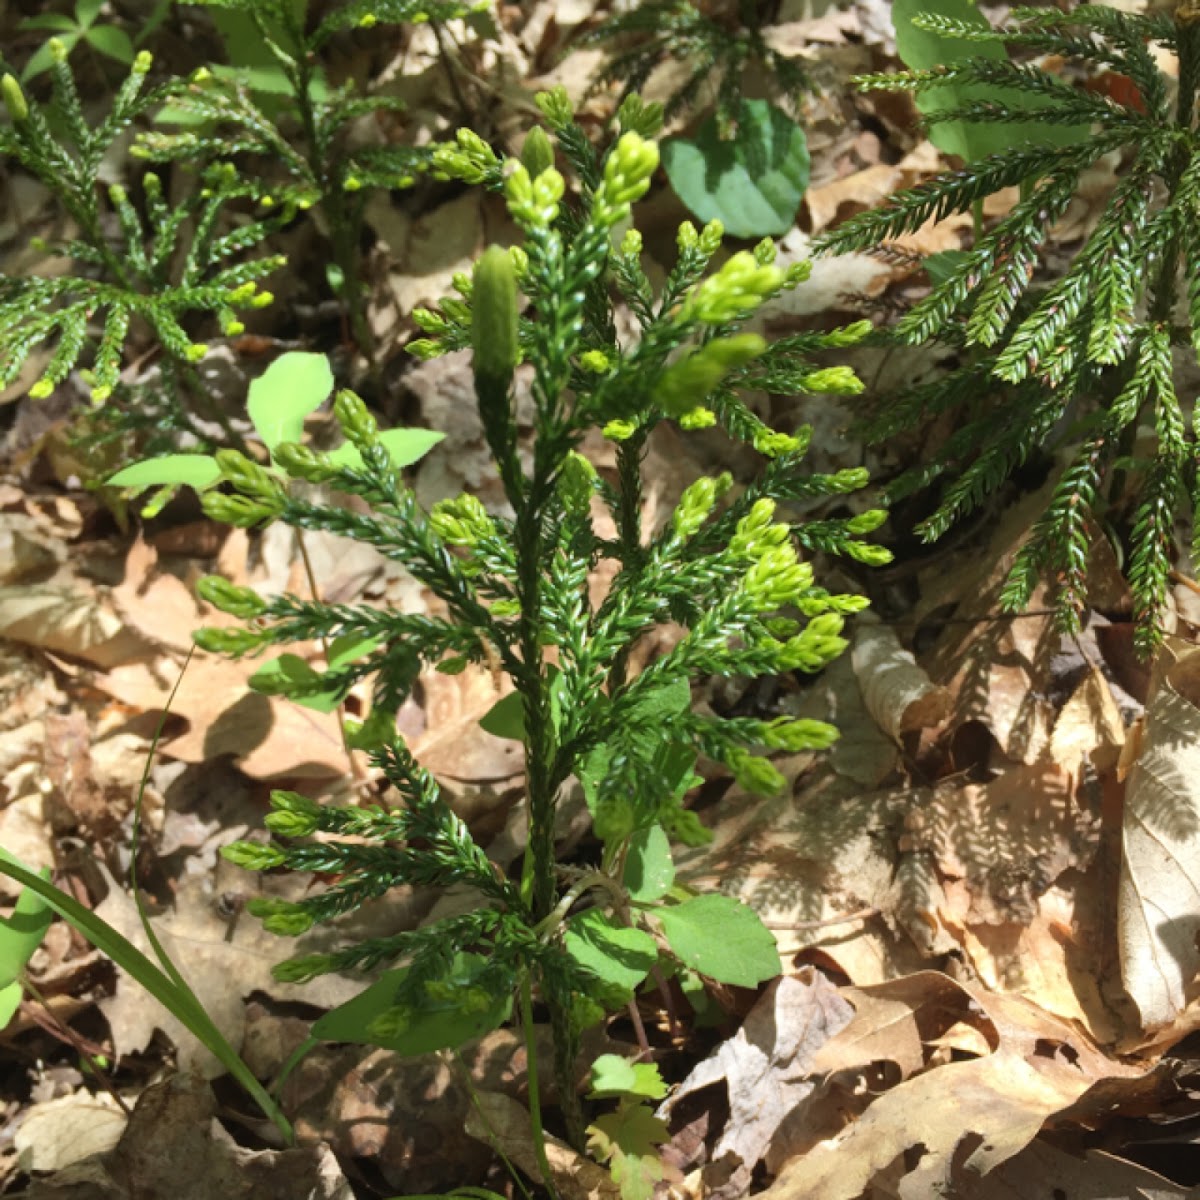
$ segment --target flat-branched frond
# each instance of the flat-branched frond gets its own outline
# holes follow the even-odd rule
[[[206,348],[193,340],[184,327],[195,314],[211,314],[225,333],[239,332],[238,311],[262,306],[269,298],[256,284],[281,264],[275,257],[246,258],[293,213],[286,205],[264,217],[231,223],[226,216],[232,205],[243,207],[256,191],[229,166],[218,165],[206,171],[199,185],[174,204],[167,201],[161,181],[154,173],[144,173],[137,202],[122,184],[102,189],[98,180],[101,162],[127,129],[165,101],[169,87],[145,88],[151,57],[143,52],[114,98],[109,113],[93,127],[85,118],[65,52],[57,45],[52,69],[53,99],[49,110],[24,97],[10,75],[4,80],[11,124],[0,131],[0,152],[42,181],[59,200],[75,228],[71,241],[41,249],[77,263],[76,273],[23,277],[0,276],[0,387],[15,381],[29,355],[42,344],[53,343],[53,352],[31,394],[45,397],[83,361],[90,345],[92,400],[102,404],[117,387],[131,322],[145,321],[168,356],[185,366],[202,358]]]
[[[689,75],[665,103],[664,113],[669,118],[704,100],[714,102],[719,128],[730,133],[736,129],[742,106],[743,75],[750,66],[776,77],[779,94],[792,95],[810,86],[806,72],[793,60],[773,49],[762,36],[756,3],[739,3],[723,20],[707,14],[686,0],[649,0],[607,20],[586,35],[586,42],[614,43],[616,49],[597,75],[597,85],[620,82],[622,99],[639,91],[657,66],[670,57],[687,64]]]
[[[1020,144],[943,174],[824,234],[817,241],[822,253],[870,249],[951,214],[970,211],[1003,188],[1019,187],[1021,198],[965,251],[896,325],[891,335],[910,345],[941,338],[963,351],[959,374],[898,396],[875,414],[873,432],[885,436],[960,405],[970,416],[932,463],[923,463],[896,485],[894,495],[942,475],[947,480],[938,510],[920,527],[927,538],[940,536],[953,521],[982,502],[1030,454],[1063,429],[1100,426],[1104,433],[1085,440],[1013,573],[1004,601],[1015,606],[1027,600],[1039,569],[1055,580],[1068,627],[1087,595],[1082,567],[1092,508],[1116,501],[1099,486],[1111,464],[1129,453],[1139,422],[1150,422],[1160,443],[1151,470],[1121,475],[1134,489],[1130,563],[1142,645],[1153,646],[1172,546],[1163,507],[1184,499],[1192,485],[1195,440],[1181,422],[1163,416],[1178,409],[1170,383],[1170,346],[1187,338],[1200,348],[1197,221],[1200,204],[1200,145],[1194,127],[1200,27],[1084,4],[1067,13],[1020,8],[1000,30],[926,14],[917,23],[941,35],[1077,60],[1086,71],[1117,73],[1132,82],[1123,100],[1094,91],[1027,61],[974,58],[947,67],[864,78],[865,87],[897,87],[920,93],[965,84],[990,95],[938,111],[935,119],[997,124],[1028,121],[1085,128],[1089,136],[1063,148]],[[1073,199],[1085,169],[1115,150],[1127,160],[1098,220],[1060,277],[1046,285],[1036,279],[1043,248]],[[1175,100],[1150,48],[1156,43],[1181,54],[1180,83]],[[1186,304],[1179,296],[1181,274],[1187,282]]]

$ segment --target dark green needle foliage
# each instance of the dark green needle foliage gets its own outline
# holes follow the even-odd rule
[[[781,270],[770,241],[716,263],[722,230],[680,227],[677,262],[658,291],[644,273],[636,228],[612,240],[659,163],[656,144],[634,129],[646,110],[630,102],[616,144],[594,151],[560,90],[537,99],[581,186],[570,201],[544,129],[530,136],[524,162],[501,159],[469,130],[435,156],[441,174],[503,191],[523,244],[488,250],[452,300],[418,315],[429,336],[413,348],[425,357],[470,345],[480,415],[512,515],[492,515],[470,494],[421,509],[359,398],[341,391],[334,410],[354,454],[334,457],[284,442],[267,469],[228,451],[218,455],[230,491],[204,494],[208,515],[246,527],[275,520],[365,541],[401,563],[446,605],[444,618],[257,595],[216,578],[201,585],[204,597],[248,624],[199,632],[204,648],[243,655],[319,636],[362,648],[353,665],[290,685],[274,674],[273,691],[302,696],[374,676],[373,711],[349,735],[372,752],[396,790],[390,808],[326,807],[280,792],[268,824],[284,841],[231,847],[231,858],[251,867],[317,870],[338,880],[298,903],[263,902],[268,927],[295,934],[405,884],[469,889],[476,907],[424,929],[282,964],[281,975],[298,980],[331,970],[399,963],[369,1019],[354,1009],[359,1037],[411,1053],[464,1039],[505,1018],[504,998],[538,989],[552,1016],[560,1093],[573,1138],[583,1139],[573,1084],[579,1030],[630,999],[664,952],[667,966],[749,985],[778,970],[773,940],[751,912],[731,899],[674,888],[668,838],[696,844],[708,835],[686,804],[699,754],[725,763],[744,786],[768,794],[784,782],[769,753],[826,746],[836,734],[826,723],[772,716],[723,719],[693,710],[690,685],[701,678],[818,671],[844,648],[843,619],[866,601],[820,588],[807,557],[815,549],[877,564],[889,556],[862,538],[885,518],[881,511],[805,524],[785,518],[788,501],[855,491],[866,482],[860,469],[815,476],[802,468],[811,430],[766,427],[741,398],[751,388],[789,394],[856,391],[849,369],[813,366],[815,353],[861,340],[868,326],[768,341],[740,327],[760,304],[803,281],[807,264]],[[395,734],[395,714],[423,668],[455,674],[473,662],[505,674],[515,689],[483,722],[489,730],[525,743],[529,849],[512,877],[488,859]],[[739,490],[727,474],[693,481],[663,529],[644,526],[641,463],[648,437],[664,421],[686,430],[716,426],[760,452],[762,471]],[[557,862],[554,815],[570,777],[581,780],[597,843],[589,867]],[[674,620],[687,629],[678,644],[635,675],[628,668],[632,649],[657,626]],[[618,469],[602,478],[576,448],[596,429],[616,444]],[[513,387],[522,360],[532,381],[533,437],[519,436]],[[618,342],[613,317],[618,298],[633,309],[639,334]],[[589,576],[605,560],[616,574],[603,600],[590,599]],[[307,483],[359,497],[355,509],[322,503]]]
[[[1008,608],[1023,608],[1040,578],[1054,581],[1065,628],[1075,628],[1085,597],[1092,514],[1107,518],[1106,503],[1127,502],[1128,575],[1135,596],[1139,643],[1145,651],[1156,645],[1171,563],[1174,521],[1181,504],[1197,502],[1196,439],[1176,385],[1175,356],[1200,347],[1200,144],[1195,127],[1200,28],[1181,6],[1180,16],[1130,14],[1086,3],[1066,13],[1044,8],[1017,9],[1001,30],[924,15],[917,24],[943,35],[980,43],[1002,42],[1019,54],[1052,56],[1071,65],[1058,75],[1024,59],[971,58],[952,67],[865,78],[865,86],[927,92],[970,84],[991,97],[937,112],[931,120],[1083,129],[1085,138],[1067,146],[1016,144],[893,197],[886,206],[848,221],[819,239],[824,252],[872,249],[931,220],[966,211],[1003,188],[1020,188],[1020,198],[894,327],[895,338],[911,345],[939,338],[963,350],[958,371],[886,402],[870,431],[880,439],[950,409],[964,418],[937,457],[902,478],[896,494],[945,477],[939,505],[919,530],[930,541],[983,501],[1034,451],[1065,434],[1075,449],[1049,504],[1015,563],[1002,598]],[[1035,274],[1046,240],[1076,194],[1082,172],[1112,150],[1123,154],[1119,178],[1096,225],[1059,280],[1043,284]],[[1125,77],[1120,100],[1077,82],[1076,70],[1097,81]],[[1156,46],[1179,55],[1178,87],[1155,62]]]
[[[809,86],[807,75],[798,63],[773,49],[762,36],[766,5],[757,0],[698,5],[681,0],[650,0],[602,23],[586,40],[613,45],[613,54],[598,75],[598,83],[622,82],[622,98],[640,90],[656,67],[670,57],[687,63],[690,72],[686,81],[674,92],[663,108],[668,119],[700,102],[713,103],[719,128],[725,137],[734,137],[739,122],[748,69],[773,77],[773,93],[790,97]],[[715,96],[705,93],[715,86]]]
[[[371,189],[409,186],[427,157],[423,151],[397,144],[356,145],[350,136],[352,127],[366,117],[403,111],[403,103],[393,96],[362,93],[352,81],[330,87],[318,65],[330,39],[342,31],[373,28],[386,23],[442,21],[469,13],[477,6],[452,0],[357,0],[325,7],[321,20],[309,20],[305,0],[194,0],[209,7],[230,10],[245,17],[276,63],[286,103],[281,106],[277,88],[255,90],[252,79],[236,71],[202,69],[173,89],[167,114],[175,121],[186,116],[187,128],[142,134],[133,153],[160,161],[210,161],[216,158],[250,156],[259,171],[274,169],[274,174],[261,177],[263,211],[281,204],[301,209],[318,208],[328,228],[333,260],[330,278],[346,307],[354,337],[363,353],[372,354],[359,252],[363,205]]]
[[[184,400],[187,381],[206,347],[194,342],[184,326],[197,314],[211,314],[227,334],[241,329],[237,311],[260,307],[271,299],[256,283],[280,265],[270,256],[247,257],[289,214],[283,209],[267,218],[228,222],[227,210],[255,193],[228,163],[212,165],[178,204],[168,201],[160,177],[147,171],[133,187],[100,185],[101,163],[130,126],[163,103],[166,87],[146,87],[151,55],[140,53],[103,119],[92,125],[85,116],[63,45],[51,41],[53,100],[46,108],[25,95],[11,74],[2,80],[8,124],[0,127],[0,155],[15,162],[50,188],[73,228],[70,239],[46,250],[71,261],[64,274],[0,277],[0,387],[13,383],[30,354],[46,343],[54,344],[53,354],[31,393],[36,398],[47,396],[75,367],[90,359],[92,399],[102,405],[117,391],[127,339],[135,322],[145,322],[164,352],[161,389],[141,397],[132,421],[143,428],[192,429],[192,412],[204,412],[201,388]]]

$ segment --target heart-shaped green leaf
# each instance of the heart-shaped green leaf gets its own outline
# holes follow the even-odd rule
[[[667,141],[662,149],[662,163],[676,193],[696,217],[704,222],[718,218],[728,233],[736,237],[753,238],[786,233],[792,226],[810,177],[810,159],[804,131],[780,110],[760,99],[742,103],[736,139],[722,140],[715,116],[702,125],[694,141],[680,138]]]

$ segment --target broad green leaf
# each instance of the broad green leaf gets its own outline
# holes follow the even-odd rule
[[[409,466],[423,458],[434,446],[444,440],[446,434],[436,431],[418,428],[399,428],[380,432],[379,439],[397,468]],[[361,469],[363,462],[360,452],[351,442],[344,442],[329,453],[329,457],[340,468]]]
[[[313,1035],[325,1041],[375,1045],[408,1057],[457,1047],[498,1027],[511,1015],[512,997],[510,988],[497,995],[493,980],[477,983],[488,960],[477,954],[459,953],[445,979],[432,982],[420,1009],[399,1002],[398,994],[408,974],[407,968],[388,971],[374,984],[349,1001],[320,1018],[312,1027]]]
[[[688,208],[700,221],[720,220],[728,233],[736,237],[753,238],[786,233],[792,226],[809,180],[810,160],[804,131],[781,111],[763,100],[748,100],[741,105],[737,138],[722,141],[715,116],[704,123],[694,141],[680,138],[667,141],[662,148],[662,162],[673,188]]]
[[[523,701],[519,693],[514,692],[500,699],[492,707],[479,721],[480,727],[493,736],[515,740],[524,741],[525,734]]]
[[[656,908],[653,914],[659,921],[672,951],[684,965],[720,982],[749,987],[774,977],[780,973],[780,961],[774,937],[754,911],[733,898],[718,894],[707,894],[687,899],[679,905]]]
[[[569,956],[604,982],[619,990],[623,997],[631,993],[645,978],[657,961],[658,953],[654,939],[645,931],[620,924],[598,909],[590,909],[569,918],[564,940]]]
[[[654,825],[633,834],[629,846],[624,874],[624,882],[632,899],[642,903],[648,903],[659,899],[666,894],[674,882],[675,874],[668,837],[660,825]]]
[[[81,27],[88,27],[94,22],[103,6],[104,0],[77,0],[75,11],[76,20]]]
[[[55,13],[48,13],[22,19],[17,25],[18,30],[43,30],[55,32],[70,32],[78,34],[78,22],[63,14]]]
[[[83,35],[86,41],[95,49],[113,59],[126,64],[132,63],[134,55],[132,42],[124,30],[112,25],[94,26]]]
[[[199,454],[170,454],[135,463],[119,471],[107,480],[107,486],[142,489],[159,486],[190,486],[198,490],[204,490],[215,485],[222,476],[214,456]]]
[[[948,37],[920,28],[913,23],[914,16],[936,15],[990,29],[989,22],[980,14],[974,0],[893,0],[892,11],[898,55],[907,67],[918,71],[961,63],[974,57],[1007,62],[1008,52],[1000,42],[977,42]],[[989,123],[956,121],[934,124],[930,129],[930,141],[941,150],[970,161],[1025,143],[1044,145],[1066,145],[1080,141],[1088,135],[1086,127],[1051,126],[1039,123]],[[1013,90],[973,84],[952,83],[922,90],[915,98],[920,112],[930,115],[977,101],[1001,102],[1016,109],[1043,104],[1042,98],[1029,96]]]
[[[608,1098],[625,1095],[634,1095],[651,1099],[662,1099],[668,1090],[655,1063],[634,1063],[618,1055],[602,1054],[593,1061],[591,1072],[591,1090],[589,1094],[594,1098]]]
[[[326,355],[292,350],[282,355],[272,363],[264,373],[250,385],[247,409],[253,425],[270,451],[283,442],[298,442],[302,440],[304,418],[315,410],[327,399],[334,387],[334,379]]]
[[[609,1163],[609,1168],[623,1200],[650,1200],[656,1185],[663,1177],[663,1164],[657,1147],[669,1140],[669,1133],[665,1122],[654,1115],[646,1104],[620,1105],[617,1111],[598,1118],[587,1130],[588,1136],[587,1149],[595,1158]]]
[[[54,57],[49,41],[40,47],[28,61],[21,73],[22,81],[28,81],[50,69],[54,62]],[[64,30],[59,36],[59,40],[63,45],[68,55],[73,50],[81,35],[76,26],[69,32]]]

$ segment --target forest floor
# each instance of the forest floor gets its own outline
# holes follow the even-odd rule
[[[785,975],[758,990],[720,989],[705,1016],[676,1023],[649,992],[640,1013],[671,1091],[666,1186],[678,1198],[1058,1200],[1200,1197],[1200,1071],[1194,1058],[1200,964],[1200,595],[1182,576],[1172,592],[1171,638],[1152,665],[1134,655],[1129,592],[1106,539],[1095,540],[1092,605],[1081,635],[1063,638],[1040,592],[1024,615],[1003,616],[997,599],[1007,568],[1045,502],[1049,461],[1030,464],[979,517],[929,547],[912,538],[919,502],[898,507],[883,534],[896,562],[839,579],[873,603],[853,624],[850,651],[818,676],[703,685],[695,700],[725,714],[784,713],[833,720],[842,733],[833,750],[779,761],[790,786],[775,800],[748,796],[711,763],[693,806],[716,836],[710,846],[678,854],[680,880],[745,899],[776,934]],[[309,589],[292,531],[230,532],[181,500],[144,522],[92,487],[71,430],[84,390],[73,382],[44,402],[25,396],[38,364],[0,403],[0,846],[54,879],[137,945],[147,947],[130,881],[134,868],[160,937],[223,1032],[263,1080],[273,1077],[319,1013],[356,993],[362,982],[335,975],[301,987],[276,983],[269,967],[295,950],[241,911],[260,881],[221,859],[219,848],[261,826],[272,786],[347,800],[355,782],[335,718],[251,692],[253,665],[192,652],[191,632],[206,619],[192,585],[213,571],[267,592]],[[282,1096],[303,1148],[288,1151],[180,1022],[64,923],[56,921],[30,965],[31,991],[0,1039],[0,1194],[47,1200],[91,1198],[382,1197],[480,1185],[513,1194],[493,1145],[532,1168],[522,1041],[503,1028],[452,1058],[405,1059],[359,1046],[321,1046],[291,1075]],[[417,364],[403,352],[414,305],[433,305],[507,223],[500,199],[424,183],[368,207],[370,318],[385,364],[382,420],[437,429],[446,437],[412,474],[423,505],[468,490],[490,504],[501,495],[474,410],[467,354]],[[906,95],[856,93],[849,76],[897,66],[887,2],[783,3],[770,39],[810,63],[819,90],[800,99],[813,176],[783,255],[803,258],[812,235],[943,168]],[[587,93],[603,52],[575,44],[608,10],[603,0],[501,6],[494,40],[453,25],[447,54],[428,28],[378,33],[361,46],[368,72],[407,99],[415,126],[441,138],[461,122],[514,149],[531,122],[533,92],[562,82],[597,130],[612,114],[613,92]],[[522,748],[478,726],[499,695],[490,672],[423,676],[399,723],[414,752],[498,861],[514,861],[524,845]],[[927,286],[919,256],[969,244],[969,218],[932,225],[901,241],[911,253],[817,261],[811,280],[761,316],[767,334],[889,318]],[[214,340],[204,368],[216,398],[237,420],[249,384],[282,348],[337,351],[337,321],[321,303],[323,242],[308,224],[283,238],[289,276],[271,282],[281,301],[240,337]],[[868,383],[862,398],[761,399],[765,415],[813,425],[812,470],[867,466],[878,483],[893,477],[945,430],[868,449],[846,431],[875,399],[941,367],[950,351],[838,351]],[[430,610],[423,588],[371,548],[316,534],[306,544],[324,598]],[[667,519],[683,487],[702,472],[751,469],[721,440],[659,428],[645,463],[650,521]],[[0,195],[0,263],[13,275],[38,266],[30,236],[50,232],[51,204],[38,183],[10,172]],[[1065,262],[1090,227],[1120,164],[1105,160],[1056,230],[1049,260]],[[650,259],[667,254],[685,211],[661,176],[638,218]],[[356,933],[416,926],[448,902],[410,888],[355,922]],[[556,1145],[556,1181],[565,1200],[614,1195],[606,1173]],[[155,46],[158,59],[184,74],[205,50],[173,14]],[[16,23],[45,5],[0,3],[0,41],[11,54],[38,41]],[[633,1024],[623,1016],[594,1036],[586,1051],[636,1053]],[[566,797],[562,845],[580,841],[577,798]],[[131,849],[135,802],[148,763],[136,863]],[[599,440],[585,447],[603,472],[612,448]],[[480,1130],[475,1097],[485,1097],[493,1130]],[[668,69],[651,79],[650,98],[672,87]],[[89,83],[102,102],[107,77],[99,67]],[[845,498],[810,515],[846,515]],[[18,894],[0,879],[0,909]]]

